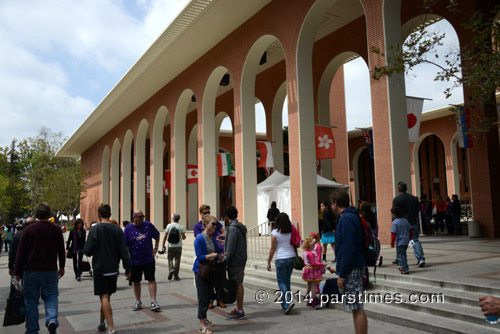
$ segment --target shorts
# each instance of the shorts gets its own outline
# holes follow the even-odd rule
[[[321,239],[321,244],[330,244],[335,243],[335,233],[332,231],[325,233],[322,234]]]
[[[94,295],[99,296],[97,295],[102,295],[106,294],[111,295],[116,292],[118,275],[114,275],[107,276],[101,275],[94,275]]]
[[[355,268],[350,271],[345,279],[344,284],[345,289],[340,291],[343,296],[342,301],[343,299],[344,308],[349,311],[356,310],[363,310],[364,308],[363,299],[364,301],[364,295],[362,283],[365,270],[365,267],[361,267],[359,268]]]
[[[142,279],[142,273],[144,273],[144,279],[148,281],[155,281],[155,261],[152,262],[144,265],[135,266],[131,266],[131,270],[130,281],[133,282],[140,282]]]
[[[228,279],[235,281],[237,286],[243,284],[244,274],[245,266],[241,266],[237,267],[228,267],[227,269],[228,275]]]

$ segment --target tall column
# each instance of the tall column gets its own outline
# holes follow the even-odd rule
[[[272,108],[271,126],[272,130],[273,154],[274,165],[276,170],[283,174],[284,174],[284,167],[283,144],[283,122],[282,117],[283,113],[284,101],[286,97],[287,92],[286,81],[280,87],[276,93],[273,103]]]
[[[112,213],[112,218],[120,221],[120,169],[121,165],[120,152],[121,149],[119,140],[115,139],[112,150],[111,161],[111,195],[110,202]]]
[[[407,192],[411,193],[411,183],[409,141],[407,126],[404,74],[396,74],[391,77],[384,77],[379,80],[370,78],[372,102],[373,133],[375,161],[375,174],[377,194],[377,208],[380,231],[380,238],[383,243],[388,243],[390,239],[390,229],[391,221],[390,210],[393,198],[397,193],[397,183],[401,181],[406,182],[409,188]],[[400,22],[401,0],[369,1],[363,0],[367,23],[368,49],[375,46],[387,53],[390,46],[401,42],[401,26]],[[369,54],[369,60],[370,68],[385,64],[385,58],[374,54]]]
[[[344,87],[344,68],[342,65],[337,71],[333,80],[330,92],[330,116],[331,124],[335,126],[333,130],[335,140],[336,156],[332,161],[332,176],[336,179],[338,183],[345,184],[349,184],[349,165],[348,144],[346,120],[345,90]]]

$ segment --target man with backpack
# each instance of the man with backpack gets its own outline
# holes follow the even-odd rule
[[[348,193],[341,189],[337,189],[330,195],[332,210],[337,218],[335,254],[337,259],[336,272],[339,277],[337,283],[340,291],[343,295],[342,301],[346,310],[352,311],[354,325],[356,334],[362,334],[367,333],[368,326],[363,301],[363,289],[362,285],[366,264],[365,258],[363,254],[366,246],[365,241],[365,234],[362,222],[355,207],[349,206],[349,197]]]
[[[185,231],[185,227],[179,223],[180,215],[175,213],[171,215],[172,221],[166,228],[163,240],[163,254],[165,251],[165,244],[168,239],[168,261],[169,271],[168,280],[172,280],[172,276],[176,281],[180,280],[179,275],[180,263],[182,252],[182,240],[186,239]]]

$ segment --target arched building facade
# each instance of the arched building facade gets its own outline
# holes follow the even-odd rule
[[[303,234],[316,230],[317,205],[314,124],[333,125],[337,148],[336,160],[321,163],[321,173],[327,177],[335,177],[339,183],[354,182],[352,159],[363,155],[354,148],[357,139],[347,140],[342,64],[355,57],[362,57],[370,69],[385,62],[384,58],[368,51],[372,45],[384,50],[404,39],[406,23],[421,16],[421,1],[381,0],[260,0],[244,1],[222,0],[192,0],[183,11],[113,89],[60,150],[59,155],[81,155],[87,193],[81,204],[81,215],[87,221],[97,220],[96,209],[100,202],[112,203],[113,216],[125,221],[133,209],[141,209],[157,227],[164,227],[170,212],[179,212],[189,226],[198,219],[196,208],[206,202],[220,214],[223,203],[220,199],[221,182],[217,175],[216,155],[220,150],[231,153],[235,172],[235,182],[230,201],[240,210],[240,220],[251,227],[257,225],[257,188],[255,103],[260,100],[266,113],[266,140],[273,142],[273,154],[276,170],[284,171],[281,109],[286,95],[288,111],[288,148],[291,191],[291,219],[298,222]],[[390,207],[399,181],[406,181],[417,196],[422,189],[414,176],[427,173],[423,166],[416,172],[415,155],[425,155],[408,143],[404,81],[403,74],[377,80],[370,79],[375,157],[372,170],[377,204],[382,242],[390,239]],[[499,184],[500,157],[497,130],[478,135],[473,148],[467,150],[470,183],[467,185],[476,218],[487,236],[500,236],[500,216],[499,195],[493,187]],[[452,147],[456,129],[432,131],[422,123],[420,147],[431,146],[428,134],[438,135],[444,147],[437,150],[447,157],[445,166],[432,171],[441,180],[445,174],[448,192],[462,182],[452,172],[453,159],[463,161],[458,150],[454,159]],[[461,45],[466,45],[472,35],[460,26],[467,14],[478,10],[477,1],[460,1],[460,11],[452,15],[442,2],[434,8],[434,13],[446,19],[455,27]],[[230,118],[233,130],[230,136],[220,134],[221,113]],[[197,184],[187,184],[187,164],[197,165]],[[165,196],[164,170],[171,171],[171,187]]]

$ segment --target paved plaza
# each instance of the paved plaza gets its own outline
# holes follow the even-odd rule
[[[132,290],[122,273],[119,280],[117,293],[111,297],[115,322],[119,333],[197,333],[198,328],[196,290],[194,286],[192,276],[187,269],[192,259],[191,235],[186,243],[183,267],[181,274],[181,281],[167,281],[166,255],[159,256],[157,268],[158,300],[163,310],[156,314],[148,309],[150,301],[146,283],[142,287],[144,309],[137,312],[131,311],[135,300]],[[409,267],[413,274],[403,278],[411,280],[428,279],[469,284],[492,288],[494,294],[500,279],[500,241],[493,239],[475,239],[451,237],[438,238],[426,237],[423,242],[428,264],[426,268]],[[231,308],[209,310],[208,317],[215,323],[214,332],[233,333],[306,333],[312,330],[319,333],[335,332],[344,333],[353,333],[352,315],[340,309],[314,310],[299,303],[290,315],[284,316],[280,311],[280,307],[270,302],[262,305],[255,302],[255,294],[259,287],[250,283],[252,275],[249,271],[244,305],[247,316],[245,320],[225,320],[225,314]],[[99,298],[93,295],[93,282],[88,273],[83,273],[81,282],[75,281],[71,262],[66,264],[66,274],[60,281],[59,316],[60,325],[58,333],[91,333],[95,331],[99,318]],[[425,332],[378,320],[369,317],[369,333],[424,333]],[[0,315],[3,319],[4,308],[9,289],[9,280],[7,266],[7,255],[0,256]],[[390,265],[392,249],[384,247],[383,253],[386,257],[386,265],[378,271],[377,278],[383,279],[387,275],[395,274],[397,267]],[[11,334],[24,332],[24,325],[0,328],[0,333]],[[45,333],[43,302],[40,306],[40,321],[41,333]],[[255,265],[250,263],[248,271],[255,270]],[[479,314],[479,310],[471,304],[471,309]],[[410,264],[414,262],[413,256],[409,253]],[[275,291],[270,291],[273,297]]]

